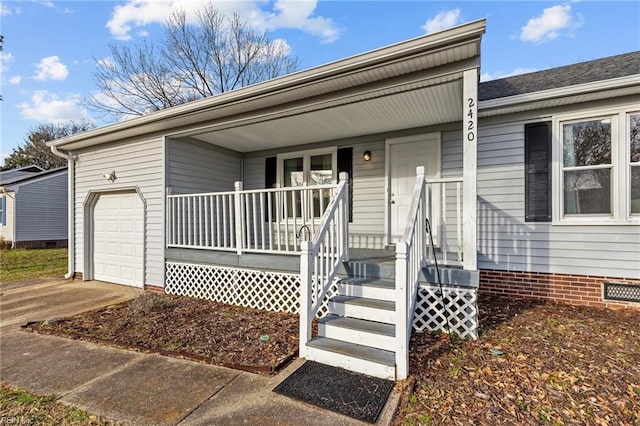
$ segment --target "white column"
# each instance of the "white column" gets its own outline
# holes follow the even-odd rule
[[[312,339],[311,316],[311,299],[310,294],[313,271],[313,254],[311,249],[312,245],[311,241],[302,241],[301,246],[302,253],[300,260],[300,266],[301,270],[300,275],[300,289],[299,328],[299,358],[307,358],[307,343]]]
[[[408,335],[407,328],[408,305],[407,300],[407,280],[408,276],[407,271],[408,258],[407,254],[408,248],[405,241],[400,241],[396,243],[396,258],[395,262],[396,268],[395,272],[396,276],[395,282],[396,287],[395,314],[396,318],[395,323],[396,328],[395,345],[396,380],[402,380],[408,377],[409,367],[409,361],[407,335]]]
[[[245,217],[244,212],[242,206],[242,197],[243,183],[240,181],[236,181],[234,184],[235,193],[234,194],[235,218],[235,223],[236,251],[238,255],[242,254],[244,236],[243,235],[243,230]]]
[[[471,270],[477,270],[477,138],[478,134],[477,115],[478,69],[475,68],[464,72],[463,81],[463,115],[462,119],[463,125],[463,228],[464,242],[463,255],[464,259],[463,264],[464,269]]]

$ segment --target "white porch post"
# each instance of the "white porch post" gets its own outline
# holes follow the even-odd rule
[[[311,282],[313,278],[312,273],[313,262],[312,241],[303,241],[301,244],[302,255],[301,253],[300,294],[299,321],[299,358],[307,358],[307,348],[306,344],[311,340],[312,334],[311,322],[312,318],[310,318],[311,302],[310,294]]]
[[[234,184],[235,193],[234,196],[235,218],[235,226],[236,250],[238,255],[242,255],[243,243],[243,223],[245,216],[242,207],[242,195],[243,185],[242,181],[236,181]]]
[[[395,317],[396,315],[395,326],[396,324],[395,349],[396,380],[400,380],[404,379],[408,376],[409,366],[409,358],[407,344],[407,318],[409,308],[407,302],[407,281],[408,277],[407,265],[409,261],[407,255],[408,248],[405,241],[400,241],[396,243],[396,258],[395,262],[396,270],[396,277],[395,281],[396,289],[396,297],[395,304],[396,310]]]
[[[341,238],[340,244],[342,245],[341,250],[347,260],[349,259],[349,212],[350,208],[349,201],[349,190],[348,185],[350,185],[348,172],[341,172],[339,175],[339,180],[340,182],[344,181],[347,186],[346,192],[345,201],[342,208],[342,214],[338,223],[338,225],[341,229],[340,228],[339,234]]]
[[[463,234],[464,238],[463,257],[463,268],[469,270],[477,270],[477,137],[478,133],[477,118],[478,69],[474,68],[464,72],[463,81],[463,198]]]

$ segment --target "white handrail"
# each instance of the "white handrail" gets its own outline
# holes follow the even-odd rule
[[[440,255],[437,261],[441,265],[462,266],[463,262],[462,193],[463,177],[452,177],[454,178],[426,179],[426,196],[427,208],[426,213],[432,224],[433,239]],[[436,254],[434,250],[428,248],[427,263],[434,264]]]
[[[301,270],[300,309],[300,340],[299,349],[300,357],[305,358],[307,352],[306,343],[312,339],[312,321],[319,311],[333,284],[340,264],[348,259],[349,182],[347,173],[340,173],[340,180],[333,197],[325,210],[319,226],[316,230],[311,241],[303,241],[300,266]]]
[[[336,187],[335,185],[323,185],[250,190],[244,190],[241,182],[236,182],[234,191],[167,195],[167,247],[234,251],[239,254],[246,252],[263,252],[287,254],[300,254],[300,240],[296,237],[306,226],[310,234],[314,233],[328,204]]]
[[[396,379],[400,380],[408,377],[409,363],[409,340],[411,335],[413,315],[415,311],[415,304],[420,276],[425,265],[427,253],[426,244],[426,187],[424,167],[416,167],[417,176],[406,224],[402,239],[396,245],[396,333]]]

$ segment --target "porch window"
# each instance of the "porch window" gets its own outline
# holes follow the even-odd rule
[[[278,176],[282,187],[310,187],[335,183],[337,174],[337,157],[335,148],[315,150],[278,155]],[[298,217],[311,217],[318,218],[322,216],[323,210],[330,203],[331,189],[320,189],[311,192],[311,200],[304,200],[300,197],[294,199],[292,194],[288,195],[287,206],[289,213]]]

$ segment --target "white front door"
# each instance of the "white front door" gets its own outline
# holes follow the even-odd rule
[[[424,166],[427,180],[439,178],[440,174],[440,133],[390,139],[387,140],[388,182],[388,240],[391,245],[400,240],[407,222],[407,217],[416,180],[416,167]],[[437,194],[433,194],[434,201],[431,212],[439,211],[437,202],[438,198]],[[432,223],[438,223],[436,219],[432,214]]]
[[[136,192],[131,193],[109,194],[100,195],[94,207],[93,216],[94,224],[93,247],[93,257],[94,279],[109,282],[139,287],[143,287],[144,237],[144,208],[141,198]]]

